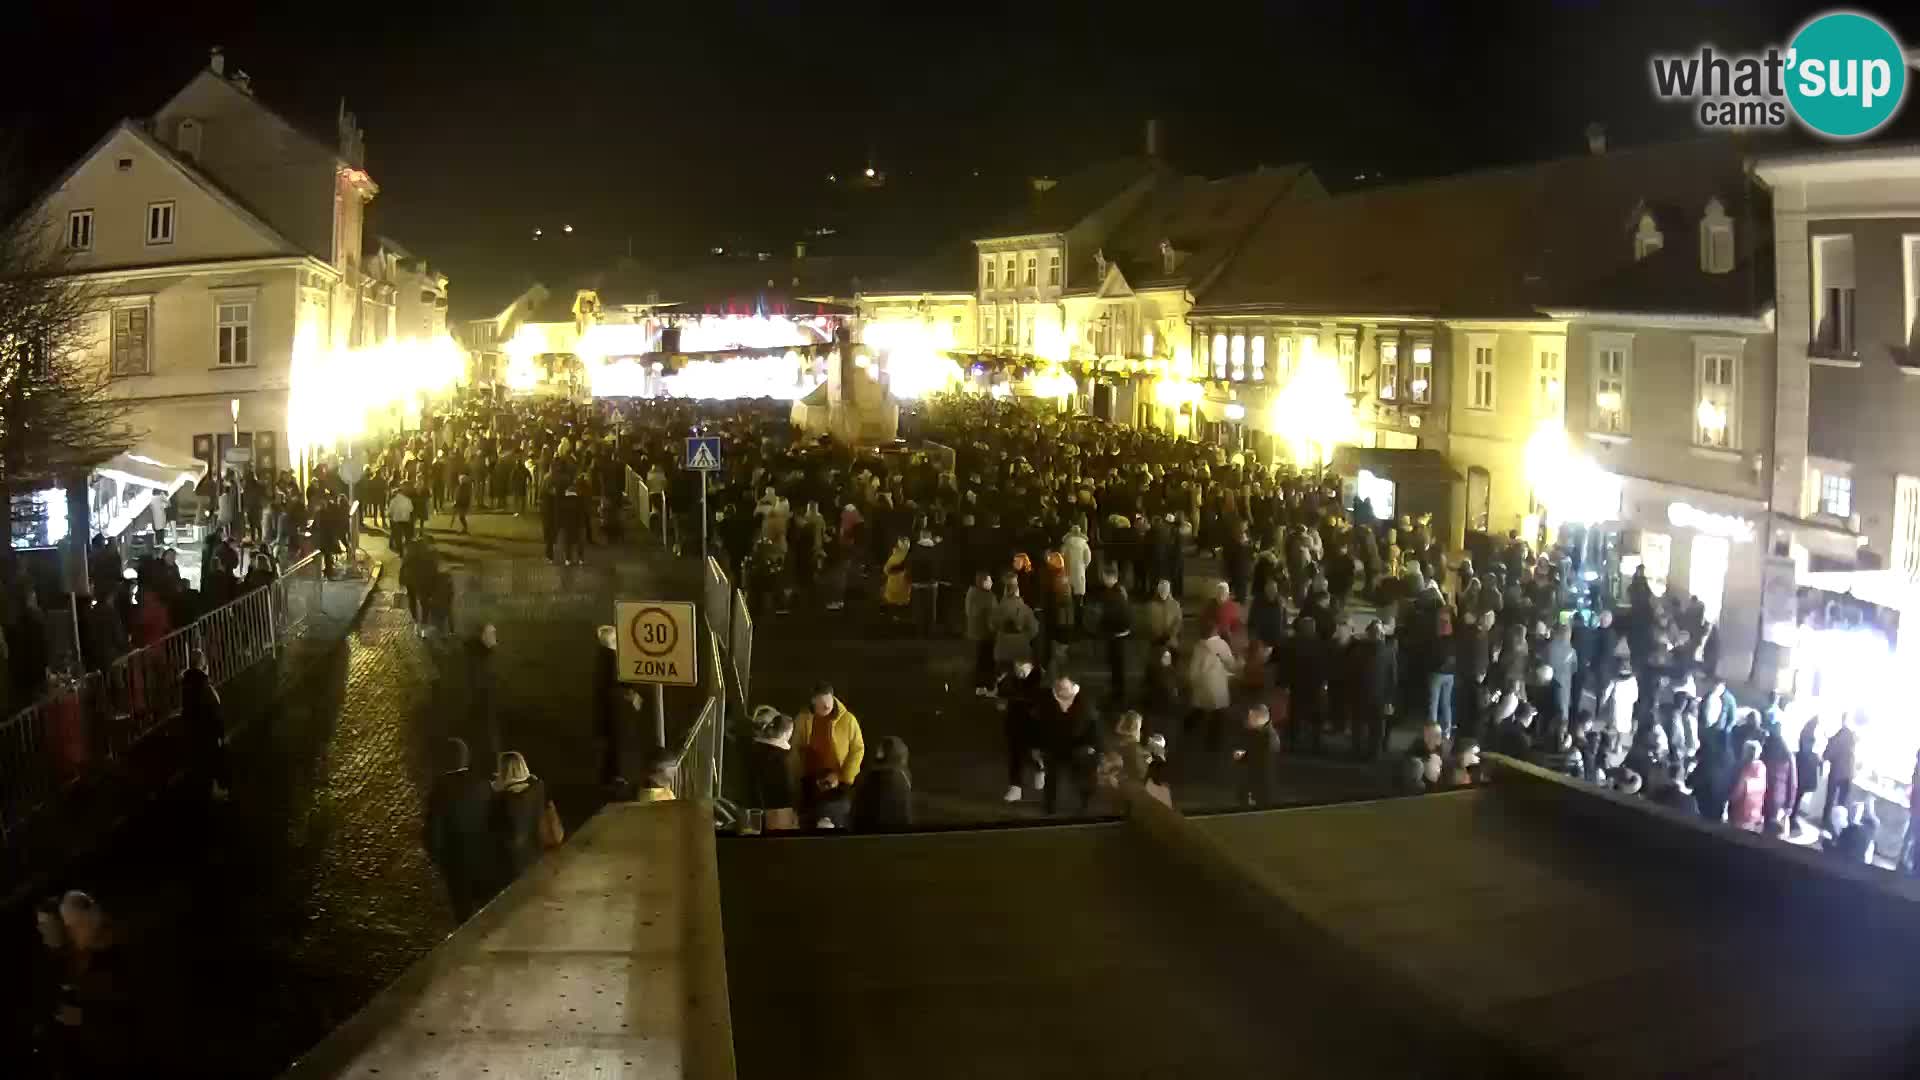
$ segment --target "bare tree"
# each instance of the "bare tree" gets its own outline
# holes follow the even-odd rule
[[[6,508],[10,537],[35,524],[42,511],[28,500],[15,501],[15,495],[50,487],[62,487],[133,444],[136,437],[127,420],[132,405],[111,391],[111,367],[96,354],[104,305],[98,290],[72,276],[58,233],[41,215],[29,214],[0,226],[0,505]]]

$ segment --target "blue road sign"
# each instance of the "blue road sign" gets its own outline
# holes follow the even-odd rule
[[[718,471],[721,467],[721,438],[716,436],[703,436],[686,438],[686,449],[683,467],[688,470],[703,471]]]

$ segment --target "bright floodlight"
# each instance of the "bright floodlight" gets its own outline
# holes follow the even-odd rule
[[[874,178],[876,175],[876,170],[872,167],[867,167],[865,170],[865,176],[868,178]]]
[[[574,231],[572,226],[569,224],[565,224],[563,227],[563,232],[570,233]]]

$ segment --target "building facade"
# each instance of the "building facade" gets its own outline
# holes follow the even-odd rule
[[[146,454],[167,462],[198,459],[216,471],[228,462],[250,460],[263,467],[289,467],[289,394],[300,357],[321,357],[347,338],[361,317],[361,226],[364,205],[378,190],[364,170],[361,134],[350,114],[340,114],[337,144],[326,144],[298,130],[258,100],[244,74],[228,75],[218,54],[149,120],[123,120],[60,178],[30,212],[51,233],[73,275],[103,297],[94,352],[113,378],[113,392],[135,402],[131,419]]]

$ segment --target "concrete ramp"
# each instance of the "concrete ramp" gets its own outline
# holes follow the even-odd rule
[[[1415,1076],[1433,1056],[1417,1039],[1380,1038],[1382,1011],[1374,1004],[1341,996],[1287,942],[1275,940],[1231,898],[1174,867],[1137,828],[1120,823],[871,837],[741,838],[722,840],[719,850],[738,1072],[744,1080],[881,1078]]]
[[[616,1080],[621,1078],[722,1080],[733,1075],[710,807],[689,803],[611,804],[294,1066],[288,1080],[328,1077],[470,1080],[481,1077]]]

